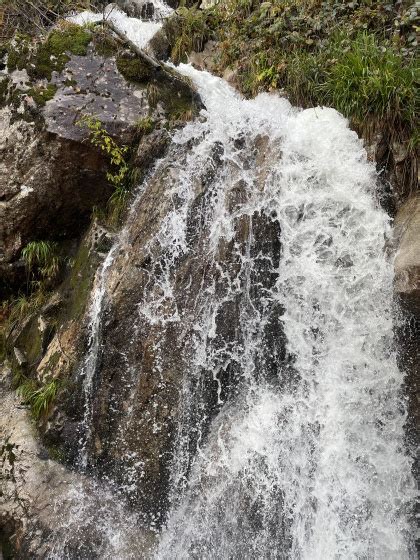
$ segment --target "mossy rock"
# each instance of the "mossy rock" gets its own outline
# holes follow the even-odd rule
[[[53,71],[61,72],[64,68],[65,64],[69,61],[69,54],[82,56],[86,55],[88,46],[92,39],[91,32],[79,26],[67,24],[63,29],[55,29],[49,35],[46,41],[39,46],[34,59],[34,67],[30,67],[28,71],[31,77],[35,79],[45,78],[50,80]]]
[[[24,34],[16,34],[14,38],[14,42],[9,44],[5,47],[7,51],[8,56],[7,61],[7,66],[10,73],[16,70],[22,70],[27,66],[30,50],[30,44],[31,40],[29,36]],[[2,53],[2,58],[4,55]]]
[[[117,68],[127,81],[137,83],[144,83],[152,77],[153,73],[152,67],[140,59],[129,54],[124,54],[116,58]]]
[[[51,100],[54,96],[57,90],[57,86],[53,84],[48,84],[48,86],[44,88],[40,87],[34,87],[29,89],[26,93],[33,98],[36,104],[41,107],[45,105],[47,101]]]

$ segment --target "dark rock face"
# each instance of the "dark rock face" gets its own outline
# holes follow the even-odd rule
[[[31,124],[22,121],[18,121],[12,125],[6,125],[6,135],[1,145],[0,188],[2,203],[1,214],[3,250],[1,265],[7,279],[8,269],[14,269],[6,263],[11,263],[24,245],[32,239],[50,238],[55,236],[63,238],[77,236],[88,224],[93,206],[102,204],[112,193],[105,176],[107,164],[103,156],[88,143],[83,144],[51,135],[46,132],[36,132]]]
[[[186,450],[186,472],[200,438],[205,438],[210,421],[221,408],[221,404],[237,396],[243,382],[241,367],[231,356],[231,349],[241,340],[246,347],[247,314],[260,314],[267,318],[262,331],[264,343],[273,349],[269,354],[262,347],[257,361],[260,375],[269,382],[276,382],[274,374],[286,360],[284,342],[281,338],[281,307],[273,303],[266,309],[264,293],[273,287],[280,258],[279,227],[275,217],[259,213],[238,217],[233,238],[220,246],[215,257],[208,250],[209,234],[208,209],[214,182],[222,165],[223,147],[216,143],[205,167],[196,174],[193,199],[189,203],[186,219],[186,238],[188,253],[173,258],[159,241],[162,225],[173,207],[181,204],[172,193],[172,188],[180,181],[179,170],[185,166],[189,147],[173,146],[136,203],[109,272],[101,325],[101,345],[93,385],[93,424],[89,447],[89,468],[98,476],[110,478],[127,490],[128,499],[142,510],[146,520],[161,523],[168,506],[168,483],[174,445],[183,445]],[[211,340],[204,341],[207,335],[197,332],[197,323],[208,321],[209,294],[215,294],[218,303]],[[232,210],[246,203],[247,187],[239,181],[229,192],[229,205]],[[211,344],[212,363],[194,364],[199,344]],[[263,167],[265,140],[260,139],[256,157]],[[188,418],[188,433],[177,432],[186,414]],[[161,292],[167,279],[172,287],[170,296]],[[244,263],[248,257],[252,260],[251,270]],[[218,370],[218,381],[212,374]]]

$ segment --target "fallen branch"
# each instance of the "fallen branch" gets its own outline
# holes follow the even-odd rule
[[[97,23],[102,23],[107,26],[121,39],[127,44],[130,49],[147,63],[153,67],[157,70],[165,70],[160,62],[133,43],[126,35],[126,34],[119,29],[110,19],[104,19]]]

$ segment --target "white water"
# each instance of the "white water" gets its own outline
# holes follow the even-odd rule
[[[252,305],[249,279],[256,264],[249,252],[241,257],[246,278],[238,288],[238,277],[229,277],[230,295],[242,293],[241,324],[245,339],[230,347],[228,360],[237,364],[244,382],[239,398],[227,404],[212,425],[206,444],[200,443],[189,475],[184,442],[189,426],[180,426],[173,467],[173,507],[156,556],[160,559],[285,558],[312,560],[401,560],[414,558],[409,523],[410,503],[415,497],[410,460],[404,449],[405,412],[402,391],[403,376],[397,367],[393,336],[393,269],[384,249],[390,222],[375,200],[375,173],[356,134],[349,130],[346,120],[333,109],[293,110],[286,100],[266,94],[245,102],[222,80],[184,65],[180,70],[194,81],[207,109],[205,122],[188,125],[174,140],[181,144],[192,138],[200,138],[174,192],[184,203],[168,215],[158,237],[163,249],[187,255],[186,218],[193,199],[194,174],[206,165],[211,146],[219,142],[224,148],[222,170],[207,201],[205,218],[209,231],[208,251],[216,257],[224,243],[235,238],[239,220],[260,213],[279,223],[281,230],[282,256],[274,286],[265,292],[262,310]],[[198,316],[192,360],[184,391],[185,419],[196,398],[194,378],[203,367],[213,367],[214,380],[220,385],[216,368],[219,349],[213,345],[216,318],[222,304],[212,292],[207,309]],[[281,385],[267,381],[264,371],[258,371],[258,356],[270,351],[260,337],[268,318],[267,310],[277,302],[285,309],[282,319],[289,357],[293,357],[293,370],[277,371]],[[262,168],[246,166],[232,139],[243,137],[249,151],[258,136],[269,136]],[[232,211],[226,201],[240,178],[243,182],[245,202]],[[161,301],[152,299],[155,321],[179,320],[175,311],[171,317],[159,315]],[[164,293],[170,298],[169,265]],[[251,249],[254,242],[251,228],[247,242]],[[222,274],[230,276],[226,265]]]
[[[159,20],[163,17],[167,17],[172,10],[163,2],[160,3],[161,8],[157,7],[155,11],[156,21],[143,21],[137,18],[130,17],[121,10],[115,4],[110,4],[105,8],[103,13],[98,13],[87,10],[79,13],[73,16],[69,16],[66,20],[79,25],[84,25],[95,22],[101,21],[102,19],[109,20],[135,44],[139,48],[144,49],[155,34],[163,26]]]
[[[83,380],[84,404],[83,433],[79,443],[80,448],[79,459],[79,465],[82,469],[86,469],[88,461],[88,448],[91,438],[93,387],[94,389],[94,377],[97,370],[97,363],[101,348],[101,325],[102,313],[106,289],[106,283],[107,273],[112,264],[117,245],[116,243],[108,253],[102,265],[96,274],[89,311],[88,338],[88,348],[81,368],[80,375]]]

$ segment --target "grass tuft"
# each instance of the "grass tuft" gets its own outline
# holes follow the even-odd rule
[[[55,399],[59,388],[59,382],[55,379],[48,381],[41,385],[34,380],[22,376],[19,384],[16,390],[18,395],[22,398],[25,403],[30,406],[31,411],[35,419],[38,419],[47,414]]]

